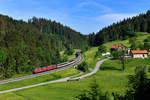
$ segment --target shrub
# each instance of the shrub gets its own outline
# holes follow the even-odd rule
[[[85,72],[88,70],[88,66],[86,62],[83,62],[79,65],[78,65],[77,69],[82,71]]]

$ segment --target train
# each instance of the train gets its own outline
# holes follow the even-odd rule
[[[44,66],[37,68],[33,69],[33,74],[39,73],[52,70],[55,69],[61,68],[75,63],[79,61],[80,54],[78,52],[78,56],[75,57],[77,58],[66,62],[65,62],[58,64],[52,65]]]
[[[74,60],[69,60],[71,61],[60,63],[61,64],[52,65],[44,66],[37,68],[33,69],[33,74],[39,73],[51,70],[63,67],[67,66],[74,63],[76,61]]]

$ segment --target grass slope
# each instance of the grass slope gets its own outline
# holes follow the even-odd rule
[[[57,72],[44,75],[31,78],[18,81],[6,83],[7,84],[0,84],[0,91],[6,90],[10,89],[17,88],[30,85],[36,84],[40,83],[54,80],[70,76],[74,75],[79,73],[79,71],[73,68],[70,68]]]
[[[37,87],[23,90],[15,92],[3,94],[1,95],[0,96],[3,100],[6,100],[12,97],[13,96],[20,98],[22,98],[22,100],[43,100],[76,100],[74,97],[78,94],[83,90],[88,88],[93,79],[93,77],[95,77],[103,92],[107,92],[111,93],[112,92],[116,92],[122,94],[124,94],[128,80],[128,75],[134,74],[135,64],[139,65],[143,65],[144,64],[148,65],[150,59],[127,59],[127,62],[125,71],[121,71],[121,67],[120,62],[119,60],[109,60],[103,63],[101,67],[101,70],[93,76],[90,77],[85,80],[83,80],[75,82],[67,82],[51,84]],[[19,99],[12,99],[15,100],[21,100]],[[138,60],[138,64],[137,62]]]
[[[117,40],[119,41],[114,41],[103,44],[107,47],[107,51],[109,51],[110,47],[114,44],[118,44],[119,43],[123,44],[128,47],[130,47],[129,40],[129,39],[121,41]],[[150,37],[150,34],[146,33],[138,32],[136,33],[137,35],[136,39],[137,37],[137,41],[143,42],[145,38],[146,39],[149,35]]]
[[[97,61],[95,58],[95,55],[98,50],[98,47],[95,47],[91,48],[87,51],[84,53],[84,57],[85,61],[88,65],[89,67],[94,68]]]

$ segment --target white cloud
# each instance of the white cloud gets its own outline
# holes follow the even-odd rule
[[[97,17],[96,20],[102,23],[111,24],[115,22],[117,22],[127,18],[130,18],[137,15],[137,14],[132,13],[134,14],[130,13],[129,14],[127,13],[113,13],[111,14],[107,14]]]
[[[98,6],[100,5],[96,2],[92,1],[87,1],[89,2],[83,2],[78,5],[78,7],[82,7],[91,5]]]
[[[96,7],[100,9],[104,12],[112,12],[112,9],[102,4],[98,3],[94,1],[84,1],[86,2],[82,2],[77,5],[77,7],[81,8],[93,6],[95,8]]]

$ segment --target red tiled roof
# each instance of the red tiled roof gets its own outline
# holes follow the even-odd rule
[[[122,44],[116,44],[110,47],[113,48],[117,48],[125,46]]]
[[[131,50],[131,53],[136,54],[147,54],[149,52],[146,50]]]

